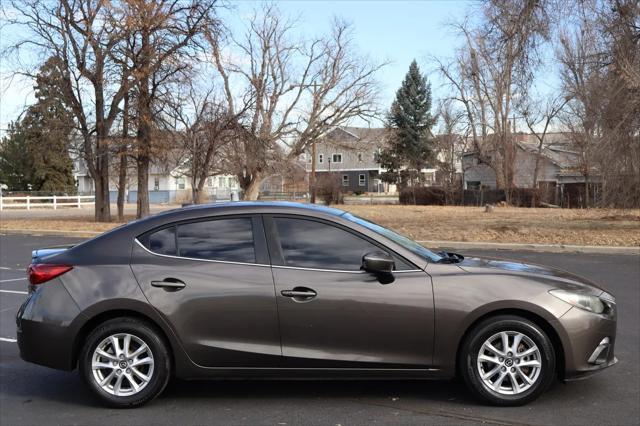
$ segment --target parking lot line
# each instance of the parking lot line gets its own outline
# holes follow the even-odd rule
[[[22,294],[27,294],[29,293],[25,291],[7,290],[0,290],[0,292],[5,293]]]
[[[28,278],[24,278],[24,277],[22,278],[8,279],[4,280],[0,280],[0,283],[7,282],[11,282],[25,280]]]
[[[0,337],[0,341],[5,342],[9,342],[14,343],[18,341],[15,339],[10,338],[6,338]]]

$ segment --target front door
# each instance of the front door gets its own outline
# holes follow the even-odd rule
[[[147,299],[165,318],[175,331],[191,359],[198,365],[209,367],[273,367],[278,365],[281,355],[274,287],[262,223],[260,217],[238,216],[178,223],[143,235],[134,247],[131,264],[134,273]]]
[[[265,216],[273,269],[285,367],[318,368],[425,368],[431,364],[433,336],[433,302],[431,282],[427,274],[396,255],[395,281],[382,285],[374,275],[361,271],[362,257],[369,252],[383,250],[390,252],[384,246],[350,230],[328,222],[299,216]]]

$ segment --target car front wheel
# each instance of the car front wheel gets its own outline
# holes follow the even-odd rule
[[[463,346],[461,354],[461,373],[467,385],[475,395],[494,405],[509,406],[526,404],[536,398],[549,387],[555,376],[555,353],[552,343],[542,329],[527,319],[515,316],[499,316],[490,318],[477,325],[470,333]]]
[[[100,400],[109,406],[123,408],[138,406],[150,401],[161,393],[167,385],[170,374],[170,359],[166,345],[155,329],[147,324],[135,318],[117,318],[102,323],[87,338],[79,358],[79,370],[87,385]]]

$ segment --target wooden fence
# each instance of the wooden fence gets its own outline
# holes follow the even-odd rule
[[[62,196],[54,195],[52,196],[10,196],[8,197],[0,196],[0,210],[11,209],[23,209],[30,210],[36,208],[51,208],[56,209],[59,207],[75,207],[80,208],[84,205],[93,205],[95,202],[95,195],[84,195]]]

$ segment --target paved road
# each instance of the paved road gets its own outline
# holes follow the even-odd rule
[[[76,373],[66,373],[25,363],[19,358],[16,344],[10,341],[15,335],[14,315],[25,294],[17,293],[25,290],[24,272],[32,248],[78,241],[60,237],[0,236],[0,339],[0,415],[0,425],[57,423],[61,424],[271,424],[340,425],[363,424],[456,424],[486,423],[493,424],[640,424],[640,257],[629,255],[600,255],[481,251],[468,251],[464,253],[499,257],[546,264],[589,276],[618,297],[619,325],[616,352],[621,361],[617,366],[588,380],[567,384],[558,383],[537,401],[524,407],[506,409],[483,406],[473,400],[463,386],[457,382],[379,381],[342,382],[258,381],[190,382],[174,381],[162,396],[147,406],[134,410],[114,410],[101,408],[86,390]]]

